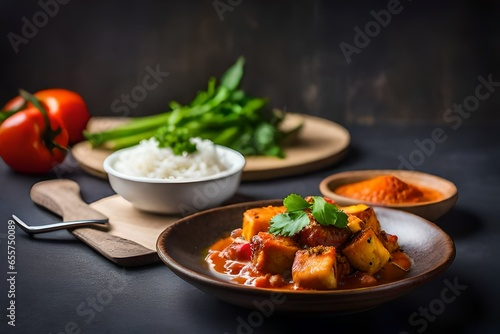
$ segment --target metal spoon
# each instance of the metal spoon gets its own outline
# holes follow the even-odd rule
[[[62,222],[44,225],[34,226],[30,226],[23,222],[21,219],[14,215],[11,215],[19,227],[29,234],[33,234],[49,232],[64,229],[79,227],[94,226],[97,224],[102,226],[106,226],[108,222],[108,219],[98,219],[78,220]]]

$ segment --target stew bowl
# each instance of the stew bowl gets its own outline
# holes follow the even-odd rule
[[[398,235],[400,244],[413,261],[413,266],[405,277],[394,282],[371,287],[352,289],[319,291],[311,290],[294,290],[259,288],[236,283],[213,271],[204,260],[208,247],[217,240],[229,234],[232,230],[241,226],[243,212],[248,209],[270,205],[282,205],[282,200],[267,200],[235,204],[199,212],[181,219],[163,231],[157,241],[157,251],[162,261],[177,275],[188,283],[209,294],[226,302],[251,309],[255,309],[264,304],[272,303],[274,308],[278,312],[321,313],[349,313],[363,311],[398,298],[427,282],[432,280],[447,269],[455,258],[455,248],[453,240],[436,225],[418,216],[406,212],[384,208],[374,208],[383,229],[390,233]]]

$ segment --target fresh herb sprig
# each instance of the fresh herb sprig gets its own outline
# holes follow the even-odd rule
[[[304,198],[297,194],[290,194],[282,201],[288,212],[274,216],[270,222],[269,233],[276,235],[293,236],[309,224],[309,219],[307,210],[309,210],[318,223],[325,226],[334,226],[340,228],[346,227],[348,222],[346,214],[334,205],[327,202],[322,196],[312,196],[312,203],[308,202]]]

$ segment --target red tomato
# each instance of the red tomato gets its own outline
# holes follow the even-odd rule
[[[38,174],[45,173],[63,161],[67,152],[66,148],[68,144],[68,132],[61,125],[57,119],[48,118],[51,127],[47,130],[46,120],[41,112],[36,108],[29,108],[13,115],[4,121],[0,126],[0,155],[7,165],[18,172]]]
[[[243,260],[250,260],[251,258],[252,252],[251,247],[249,242],[245,242],[247,243],[243,243],[235,245],[236,255],[237,253],[237,258]]]
[[[51,118],[56,118],[67,131],[69,136],[69,143],[72,144],[84,140],[83,131],[86,127],[90,117],[87,107],[82,97],[75,92],[63,89],[48,89],[46,90],[42,90],[34,94],[35,97],[39,99],[46,108]]]
[[[337,204],[334,200],[327,197],[323,197],[324,200],[328,203],[335,205],[337,205]]]
[[[70,90],[56,88],[54,89],[48,89],[39,91],[33,94],[42,104],[47,110],[49,117],[56,118],[63,127],[67,130],[69,137],[69,143],[74,144],[84,139],[83,132],[86,127],[90,117],[86,104],[80,95]],[[9,101],[3,108],[3,111],[16,110],[22,107],[25,102],[22,97],[18,96]],[[27,107],[33,107],[32,103],[28,103]]]

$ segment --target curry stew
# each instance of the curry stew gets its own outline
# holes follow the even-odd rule
[[[372,286],[397,280],[405,276],[412,266],[411,260],[398,243],[398,237],[382,230],[375,212],[372,207],[362,204],[339,208],[348,215],[348,225],[344,228],[320,225],[309,213],[309,224],[291,237],[274,235],[268,232],[271,218],[278,214],[286,212],[286,208],[281,206],[270,206],[250,209],[244,212],[242,220],[242,227],[232,231],[230,236],[222,238],[209,247],[205,260],[212,270],[237,283],[258,287],[300,290],[317,290],[348,289]]]

